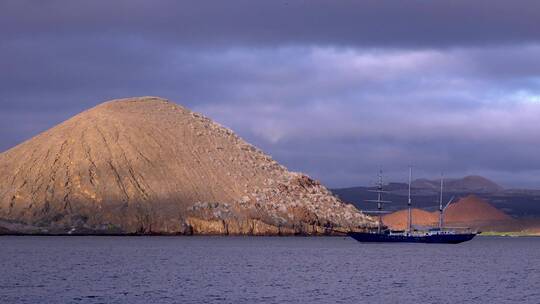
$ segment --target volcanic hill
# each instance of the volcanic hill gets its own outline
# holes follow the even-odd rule
[[[227,234],[273,235],[284,234],[323,234],[338,231],[361,230],[377,225],[375,220],[361,213],[352,205],[343,203],[318,182],[303,174],[290,172],[267,155],[238,137],[231,131],[194,112],[164,99],[153,97],[141,97],[109,101],[77,115],[72,118],[5,152],[0,154],[0,226],[13,232],[36,233],[85,233]]]
[[[408,214],[408,210],[404,209],[406,210],[401,210],[385,215],[382,222],[393,229],[398,230],[402,230],[407,228]],[[431,212],[416,208],[413,208],[412,211],[413,225],[430,227],[435,225],[438,221],[437,215]]]
[[[468,195],[455,203],[448,206],[448,207],[445,211],[445,217],[444,215],[445,222],[459,224],[463,223],[475,226],[479,226],[491,223],[497,223],[511,220],[512,218],[502,211],[494,207],[486,201],[475,195]]]
[[[445,225],[452,226],[479,228],[505,226],[513,224],[513,218],[502,211],[494,207],[486,201],[475,195],[469,195],[450,205],[449,205],[444,214],[444,221]],[[413,225],[422,226],[429,226],[434,227],[438,225],[439,215],[439,211],[431,212],[419,209],[413,209]],[[407,225],[407,210],[402,210],[383,216],[383,223],[394,229],[405,229]]]

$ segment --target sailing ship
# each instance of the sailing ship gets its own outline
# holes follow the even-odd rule
[[[382,169],[379,173],[377,187],[371,191],[377,193],[377,200],[368,200],[368,202],[373,202],[377,204],[377,210],[364,212],[367,213],[378,214],[379,221],[377,229],[373,231],[363,232],[348,232],[349,236],[360,242],[396,242],[419,243],[437,243],[456,244],[468,241],[474,238],[479,233],[468,228],[459,228],[445,227],[444,222],[444,212],[451,203],[453,198],[449,200],[445,207],[443,207],[443,191],[444,179],[441,174],[441,184],[439,202],[439,220],[438,227],[426,229],[418,229],[413,226],[412,215],[412,201],[411,194],[412,168],[409,168],[408,199],[407,204],[408,208],[407,219],[407,229],[403,230],[392,230],[383,225],[382,215],[387,212],[383,210],[384,204],[392,202],[383,199],[383,194],[389,193],[383,189]]]

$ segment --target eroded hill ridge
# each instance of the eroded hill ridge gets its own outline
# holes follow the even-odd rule
[[[229,130],[196,113],[169,101],[154,97],[141,97],[109,101],[79,114],[0,155],[0,226],[15,231],[34,233],[153,233],[180,234],[242,234],[265,235],[290,234],[323,234],[337,231],[360,230],[376,225],[374,220],[336,198],[320,183],[303,174],[290,172],[260,150],[244,141]]]

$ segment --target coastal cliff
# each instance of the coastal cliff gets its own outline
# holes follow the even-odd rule
[[[303,174],[291,172],[258,149],[241,139],[230,130],[201,115],[169,101],[155,97],[141,97],[109,101],[79,114],[68,120],[5,152],[0,155],[0,231],[47,234],[194,234],[243,235],[286,235],[299,234],[316,235],[365,230],[376,225],[376,221],[335,197],[320,183]]]

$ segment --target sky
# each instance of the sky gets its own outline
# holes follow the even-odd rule
[[[540,188],[540,1],[426,1],[200,1],[43,1],[5,0],[0,2],[0,151],[4,151],[88,108],[110,99],[137,96],[160,96],[199,112],[232,129],[243,138],[262,149],[291,170],[305,172],[333,188],[372,184],[381,168],[388,180],[406,181],[410,164],[416,177],[436,178],[442,172],[448,176],[483,175],[509,188]]]

